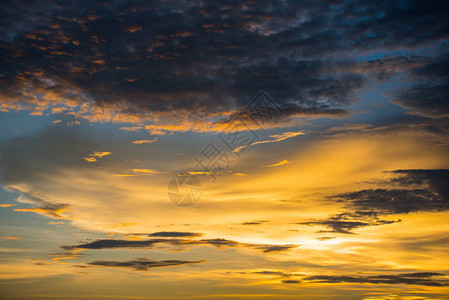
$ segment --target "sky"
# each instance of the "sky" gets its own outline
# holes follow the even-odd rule
[[[0,299],[149,299],[331,299],[396,300],[449,299],[449,41],[448,1],[287,1],[195,1],[27,1],[6,1],[0,4]]]

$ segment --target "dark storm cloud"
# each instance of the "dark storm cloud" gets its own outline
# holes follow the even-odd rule
[[[136,241],[129,240],[107,239],[102,239],[77,245],[65,245],[61,246],[62,249],[72,251],[78,249],[150,249],[170,246],[181,247],[185,247],[197,245],[211,245],[219,249],[239,247],[245,247],[255,249],[265,253],[286,251],[299,246],[300,245],[283,245],[261,244],[242,243],[235,241],[221,238],[209,239],[187,239],[165,238],[160,239],[156,239]]]
[[[146,271],[152,268],[164,267],[175,266],[190,264],[196,264],[206,262],[204,261],[195,261],[173,260],[167,260],[157,261],[151,260],[144,258],[138,258],[133,260],[127,261],[95,261],[87,263],[88,265],[98,267],[117,267],[130,268],[141,271]]]
[[[377,59],[370,65],[364,61],[354,60],[353,51],[385,51],[398,48],[406,50],[442,41],[449,36],[449,27],[446,16],[448,5],[447,1],[365,1],[350,3],[331,1],[326,2],[267,1],[262,0],[247,2],[228,1],[213,3],[200,1],[122,2],[97,1],[86,3],[67,1],[7,1],[1,3],[0,40],[1,94],[3,101],[24,101],[29,104],[36,101],[35,94],[49,95],[53,99],[82,103],[92,99],[96,108],[115,110],[140,117],[148,112],[188,111],[193,119],[211,112],[221,112],[244,106],[258,90],[264,89],[285,106],[285,117],[296,115],[344,115],[345,111],[339,106],[353,102],[355,91],[364,85],[371,69],[376,77],[387,77],[397,71],[403,71],[398,62],[408,62],[408,58]],[[446,110],[443,87],[426,85],[420,89],[433,89],[433,98],[427,99],[429,110],[440,114]],[[421,107],[420,97],[424,90],[411,91],[399,100],[409,107]]]
[[[449,65],[448,52],[444,56],[436,58],[431,62],[422,66],[417,67],[412,70],[412,74],[417,81],[417,83],[401,93],[400,93],[395,101],[406,108],[410,109],[417,114],[433,118],[448,117],[449,115]]]

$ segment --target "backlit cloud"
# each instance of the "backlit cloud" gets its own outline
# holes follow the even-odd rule
[[[88,162],[97,162],[98,160],[99,159],[105,156],[112,154],[111,152],[107,152],[95,151],[94,152],[89,154],[83,159],[87,161]]]

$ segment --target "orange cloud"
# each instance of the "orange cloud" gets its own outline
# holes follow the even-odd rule
[[[149,140],[138,140],[131,142],[134,144],[148,144],[153,143],[159,140],[158,139],[156,136],[156,138]]]
[[[4,239],[13,240],[19,239],[23,239],[22,237],[14,236],[7,236],[3,237],[0,238]]]
[[[85,157],[83,158],[88,162],[96,162],[98,159],[108,155],[112,154],[112,152],[106,152],[94,151],[93,153],[89,154]]]
[[[238,152],[250,146],[256,145],[259,144],[271,143],[278,142],[285,140],[289,138],[295,137],[299,135],[304,135],[305,133],[301,131],[297,132],[287,132],[279,134],[271,135],[269,136],[274,139],[270,140],[257,141],[249,145],[242,146],[237,148],[232,151],[234,152]]]
[[[291,162],[287,160],[283,160],[279,162],[271,165],[267,165],[264,167],[275,167],[288,164],[291,164]]]

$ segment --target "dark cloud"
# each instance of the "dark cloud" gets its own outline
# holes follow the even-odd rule
[[[344,202],[348,207],[359,209],[367,209],[374,210],[383,214],[397,214],[424,211],[424,212],[445,211],[449,210],[449,170],[444,169],[440,170],[398,170],[392,173],[399,175],[389,183],[396,185],[401,188],[385,189],[370,189],[338,195],[334,198]]]
[[[172,232],[163,231],[161,232],[157,232],[149,234],[147,235],[150,237],[198,237],[202,235],[201,233],[187,232],[178,232],[170,231]]]
[[[0,30],[0,90],[2,101],[7,103],[19,101],[25,108],[40,100],[36,95],[57,102],[89,103],[91,110],[70,112],[78,117],[85,117],[92,121],[105,120],[91,115],[102,111],[122,113],[141,121],[177,123],[176,112],[192,120],[202,120],[212,113],[228,112],[245,105],[258,90],[264,89],[280,102],[285,111],[283,117],[296,116],[340,116],[348,113],[340,106],[353,102],[356,90],[364,86],[370,74],[383,78],[415,66],[414,72],[427,78],[438,75],[440,79],[447,75],[416,64],[416,59],[404,53],[397,57],[377,58],[369,62],[354,58],[353,50],[362,54],[369,51],[385,52],[399,48],[405,51],[438,43],[449,37],[449,25],[445,13],[449,5],[444,1],[432,1],[424,3],[420,1],[365,1],[354,3],[329,1],[319,2],[273,1],[258,0],[248,3],[229,1],[214,3],[200,1],[114,2],[98,1],[87,4],[68,1],[3,1],[1,5]],[[441,83],[428,82],[401,95],[398,100],[404,106],[438,115],[447,114],[447,83],[443,78]],[[427,94],[426,102],[420,98]]]
[[[331,230],[320,232],[330,232],[348,234],[353,233],[353,230],[369,226],[378,226],[402,221],[400,220],[386,220],[381,218],[382,215],[397,214],[404,214],[416,212],[439,212],[449,210],[449,170],[445,169],[431,169],[429,170],[398,170],[389,172],[397,176],[388,181],[382,181],[375,183],[378,185],[384,185],[391,188],[368,189],[347,193],[341,194],[329,197],[331,199],[344,204],[345,211],[341,213],[332,215],[325,219],[321,220],[312,220],[298,224],[313,226],[324,226]]]
[[[284,283],[342,283],[353,283],[364,284],[368,283],[375,284],[386,284],[390,285],[397,284],[420,285],[427,286],[449,286],[448,276],[444,273],[430,272],[420,272],[396,274],[386,274],[366,276],[358,275],[320,275],[306,276],[299,274],[287,273],[280,271],[259,271],[254,274],[267,275],[271,275],[290,278],[282,281]]]
[[[401,93],[400,93],[395,101],[406,108],[411,110],[416,114],[433,118],[449,117],[449,59],[447,59],[448,53],[443,56],[437,58],[425,65],[417,67],[412,70],[413,75],[417,81],[417,83]]]
[[[337,237],[331,237],[323,236],[325,237],[320,237],[316,238],[317,240],[324,241],[332,239],[334,239]]]
[[[276,276],[285,277],[290,277],[294,275],[288,273],[277,271],[270,271],[264,270],[262,271],[258,271],[254,272],[255,274],[264,275]]]
[[[334,215],[331,216],[326,219],[322,220],[303,222],[298,224],[313,226],[322,226],[331,229],[327,231],[319,231],[322,232],[328,232],[348,234],[352,234],[355,229],[371,226],[376,226],[395,223],[395,222],[399,222],[402,220],[383,220],[378,217],[376,212],[372,211],[358,211],[354,212],[347,212]],[[325,240],[330,238],[324,238]]]
[[[281,245],[259,244],[242,243],[235,241],[221,238],[209,239],[187,239],[165,238],[155,239],[137,241],[112,239],[102,239],[77,245],[64,245],[60,247],[63,249],[72,251],[78,249],[114,249],[118,248],[139,249],[151,249],[156,247],[167,246],[186,247],[196,245],[211,245],[217,248],[247,247],[261,251],[265,253],[286,251],[290,249],[298,247],[300,245]]]
[[[294,248],[298,247],[300,245],[264,245],[260,246],[255,246],[256,249],[260,249],[261,250],[265,253],[274,252],[280,252],[288,250]]]
[[[270,221],[267,220],[258,220],[256,221],[245,222],[240,225],[246,225],[244,226],[251,225],[262,225],[262,224]]]
[[[291,284],[296,284],[301,283],[301,280],[283,280],[282,283]]]
[[[390,284],[388,285],[397,284],[420,285],[427,286],[449,286],[448,276],[444,273],[430,272],[420,272],[396,274],[385,274],[365,276],[359,275],[321,275],[323,274],[309,276],[301,275],[302,274],[287,273],[280,271],[259,271],[254,274],[267,275],[273,275],[283,277],[290,277],[281,282],[285,283],[355,283],[364,284],[368,283],[377,284]]]
[[[175,266],[190,264],[196,264],[206,262],[204,261],[195,261],[173,260],[167,260],[157,261],[151,260],[144,258],[139,258],[129,261],[95,261],[87,263],[88,265],[98,267],[98,266],[107,267],[117,267],[130,268],[141,271],[146,271],[152,268],[164,267]]]
[[[316,275],[303,278],[303,281],[322,283],[356,283],[389,284],[405,284],[412,285],[435,286],[449,286],[449,282],[446,278],[442,279],[437,277],[447,277],[446,274],[431,272],[420,272],[416,273],[409,273],[393,275],[360,276],[348,275]]]

